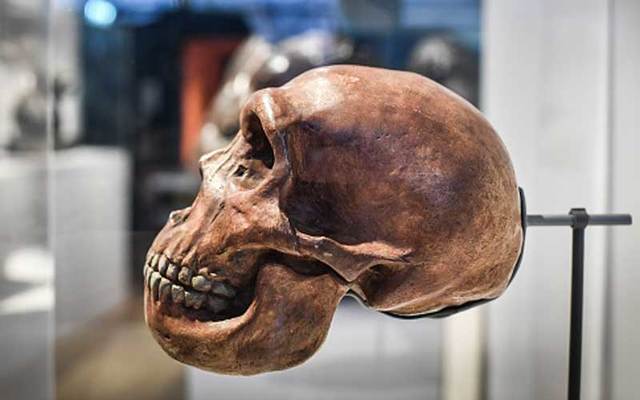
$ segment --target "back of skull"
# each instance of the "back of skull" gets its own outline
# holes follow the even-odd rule
[[[252,102],[264,95],[282,111],[275,119],[275,130],[282,139],[290,176],[281,188],[280,199],[282,210],[299,237],[316,242],[306,253],[328,265],[348,282],[352,291],[373,308],[405,315],[431,312],[472,301],[497,297],[506,287],[521,249],[522,231],[517,187],[511,163],[502,143],[486,120],[468,103],[443,87],[412,73],[350,67],[330,67],[309,71],[280,88],[256,93]],[[329,241],[330,247],[316,245]]]

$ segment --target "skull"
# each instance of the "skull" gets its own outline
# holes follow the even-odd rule
[[[279,88],[262,89],[250,97],[240,114],[240,131],[229,146],[201,157],[202,186],[191,207],[173,212],[150,248],[145,269],[145,309],[147,324],[163,349],[177,360],[219,373],[247,375],[293,367],[310,357],[324,341],[334,312],[343,295],[352,294],[370,308],[400,316],[419,315],[499,296],[507,286],[520,253],[523,237],[518,190],[507,151],[487,121],[470,104],[436,83],[412,73],[343,65],[312,69]]]

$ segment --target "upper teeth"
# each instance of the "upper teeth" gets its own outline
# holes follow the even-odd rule
[[[166,276],[170,279],[174,281],[178,280],[177,279],[179,270],[177,266],[172,264],[170,264],[166,271]]]
[[[207,292],[211,289],[212,285],[210,281],[206,278],[203,276],[199,275],[192,278],[191,283],[194,289],[199,290],[197,291]]]
[[[193,274],[191,270],[185,267],[183,267],[180,271],[178,275],[178,280],[182,283],[186,285],[188,285],[191,283],[191,279]]]
[[[145,280],[145,285],[149,288],[154,300],[169,301],[196,309],[206,307],[215,313],[222,311],[228,307],[229,303],[227,299],[235,297],[237,291],[227,283],[212,279],[205,275],[194,275],[193,271],[186,267],[180,267],[172,263],[166,256],[157,254],[148,254],[144,270]],[[205,268],[202,272],[207,273]]]
[[[165,274],[166,271],[169,264],[168,259],[163,255],[162,255],[159,260],[158,263],[158,270],[161,274]]]

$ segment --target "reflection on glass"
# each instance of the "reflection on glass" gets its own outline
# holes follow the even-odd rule
[[[240,109],[254,90],[281,85],[306,70],[323,65],[349,63],[410,70],[432,77],[475,103],[478,99],[479,3],[472,0],[456,2],[422,1],[261,0],[257,1],[201,0],[183,1],[57,0],[44,7],[39,3],[11,0],[0,3],[0,190],[0,329],[1,343],[0,387],[9,398],[107,399],[120,398],[191,399],[218,397],[305,398],[438,398],[441,393],[442,324],[438,321],[399,322],[367,311],[347,300],[341,304],[324,349],[307,366],[251,380],[213,375],[181,366],[164,354],[151,337],[143,321],[141,294],[145,251],[171,211],[191,204],[199,188],[198,159],[205,153],[225,146],[237,132]]]

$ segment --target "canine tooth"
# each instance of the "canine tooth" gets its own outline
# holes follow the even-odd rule
[[[151,264],[150,263],[150,262],[154,254],[155,253],[149,252],[148,252],[145,259],[145,265]]]
[[[170,264],[167,269],[166,274],[166,276],[170,279],[174,281],[177,280],[179,270],[177,266],[173,264]]]
[[[150,282],[150,288],[152,292],[153,298],[157,300],[158,298],[158,291],[161,278],[160,274],[154,271],[151,275]]]
[[[168,259],[163,255],[161,255],[159,259],[158,266],[158,270],[160,273],[164,275],[166,271],[169,264]]]
[[[172,285],[171,288],[171,293],[172,299],[174,303],[180,304],[184,303],[185,299],[185,291],[183,287],[176,285]]]
[[[150,262],[150,266],[155,270],[158,262],[159,256],[158,254],[154,254]]]
[[[170,296],[171,292],[171,282],[167,279],[163,277],[161,277],[159,287],[159,298],[162,300],[166,299]]]
[[[212,288],[211,289],[211,293],[219,295],[225,297],[234,297],[236,293],[234,289],[229,285],[226,284],[222,282],[213,282]]]
[[[207,305],[209,309],[215,313],[219,313],[221,311],[227,308],[228,304],[228,301],[214,296],[207,296]]]
[[[185,291],[185,305],[188,307],[192,307],[196,309],[199,309],[203,304],[206,299],[206,295],[205,295],[201,293],[189,291]]]
[[[199,275],[194,277],[193,277],[191,281],[192,287],[197,290],[203,292],[208,292],[211,288],[211,282],[203,276]]]
[[[183,267],[180,271],[178,275],[178,280],[182,283],[186,285],[190,285],[192,276],[192,272],[189,268]]]

